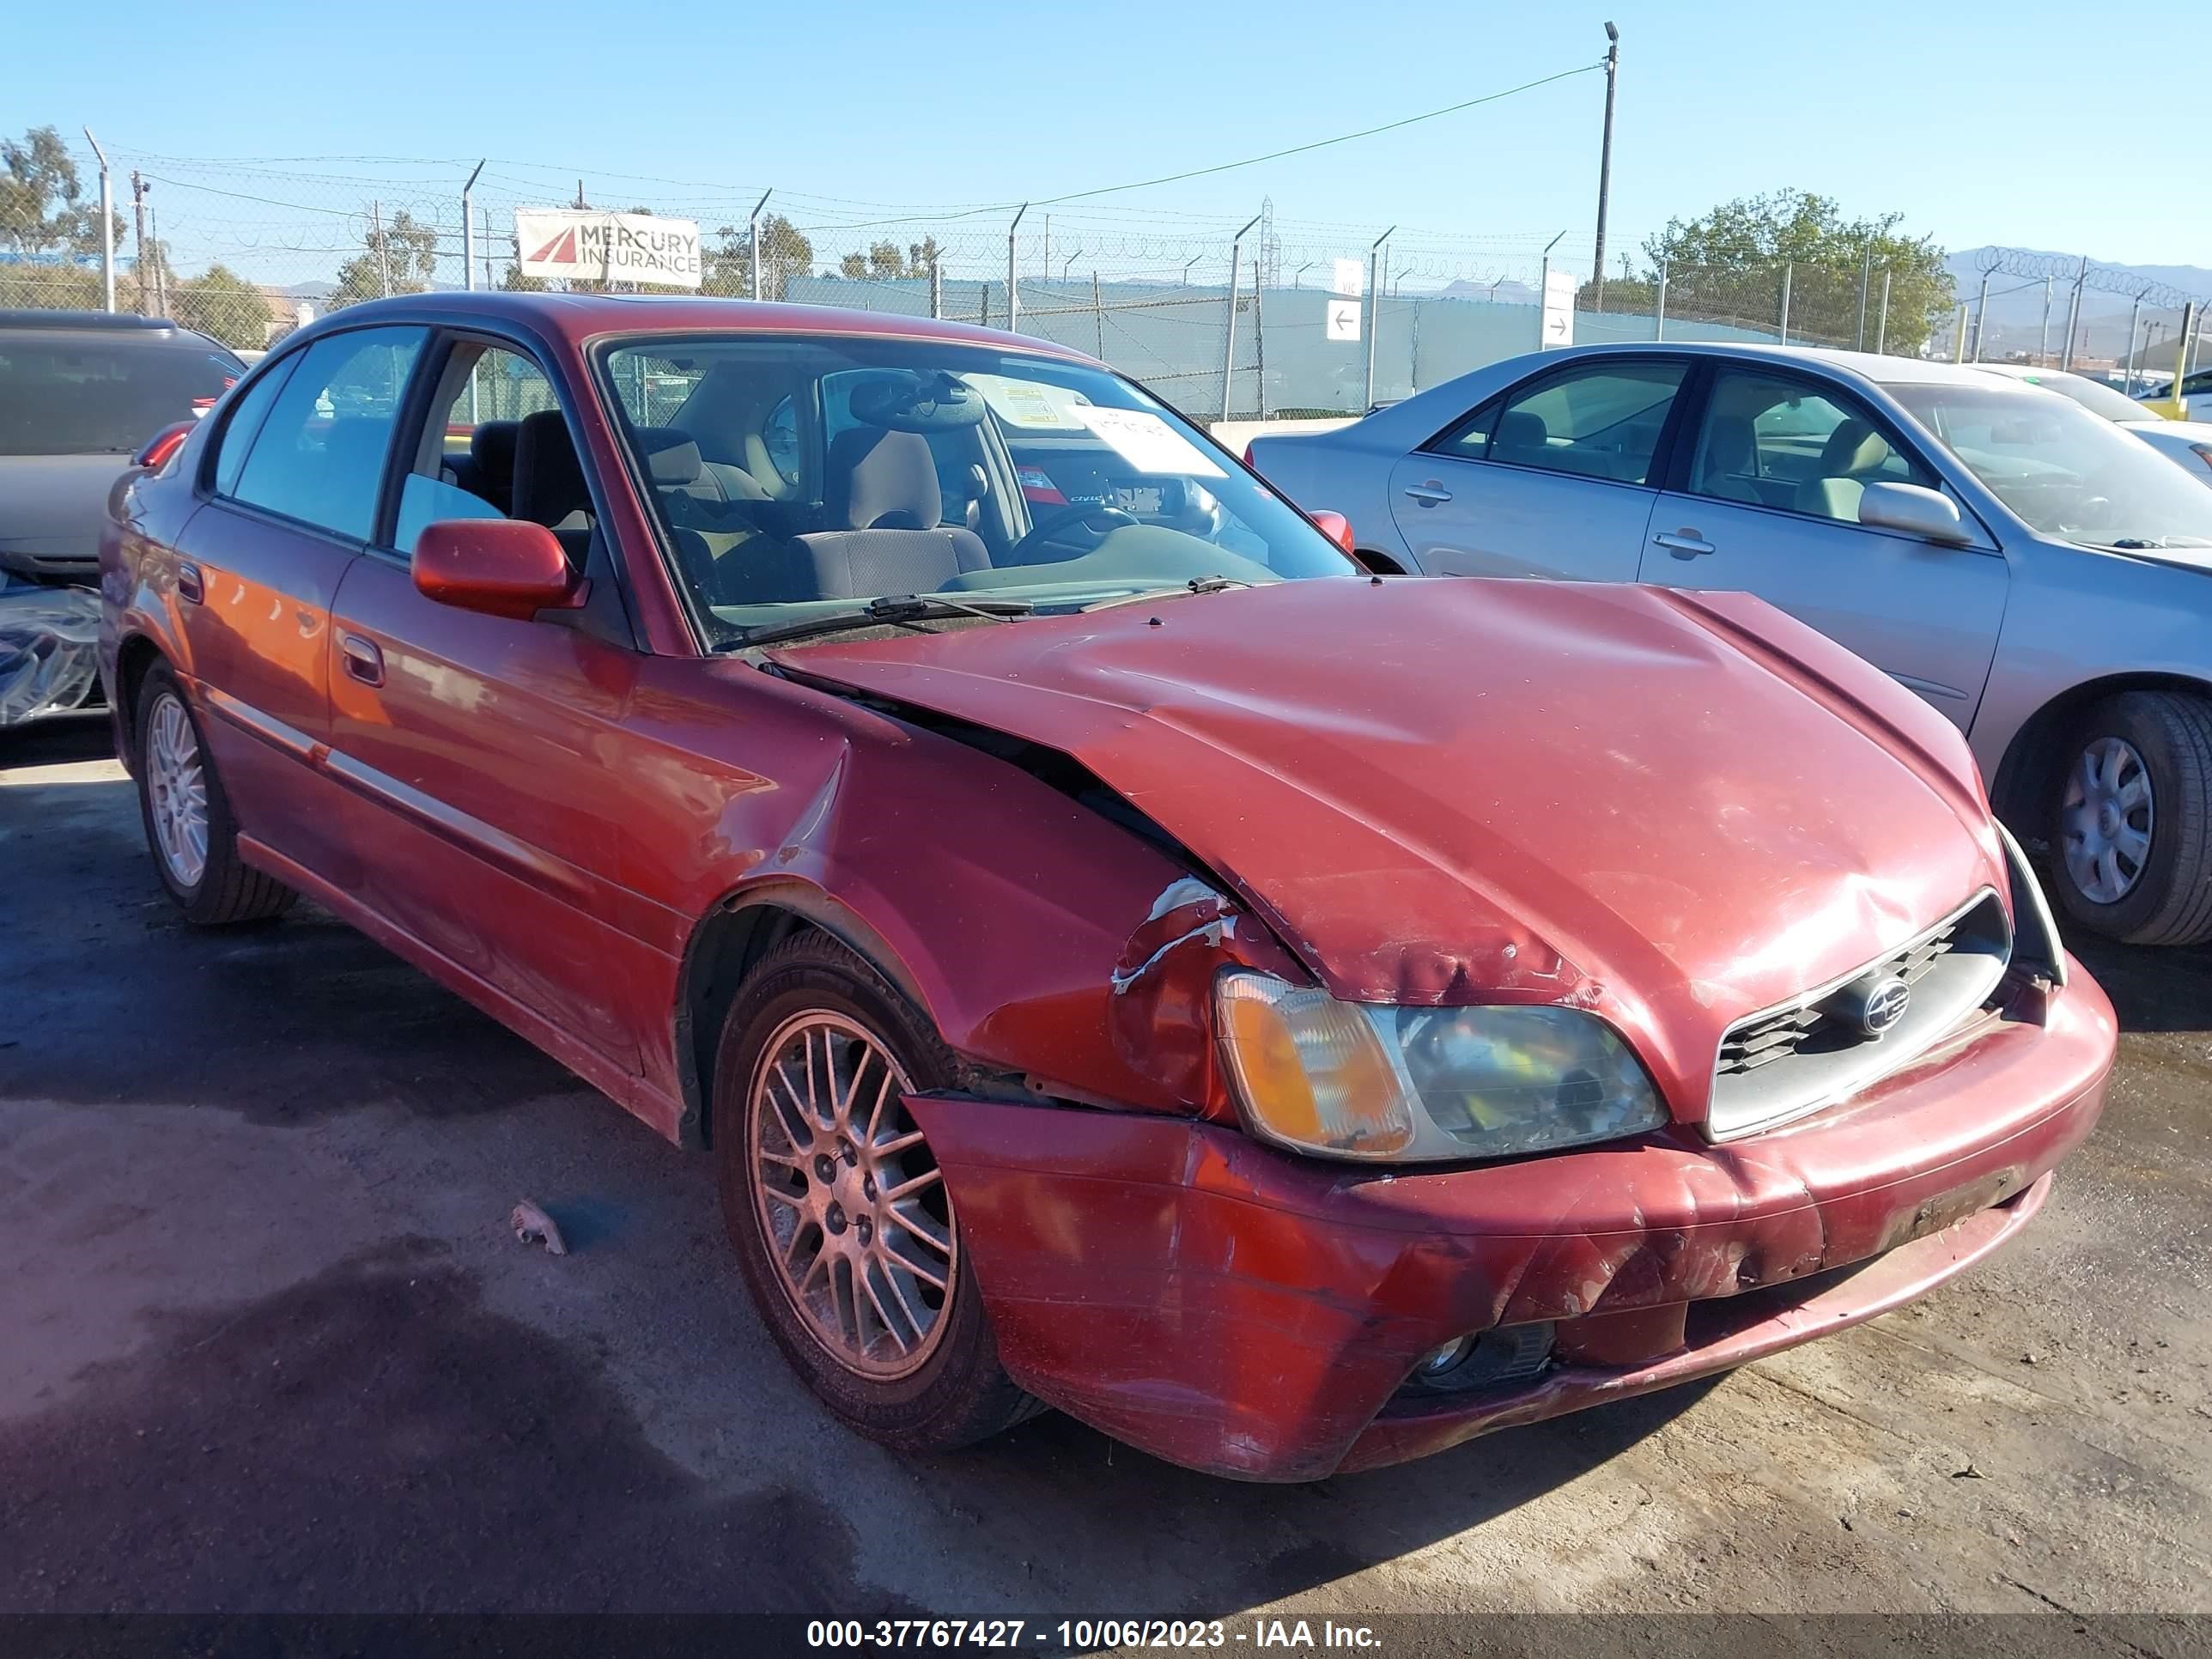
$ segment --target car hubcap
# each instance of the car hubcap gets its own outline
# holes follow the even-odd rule
[[[208,847],[207,797],[204,766],[194,730],[180,699],[166,692],[155,702],[149,730],[146,765],[150,814],[157,848],[172,877],[183,887],[197,886],[204,872]]]
[[[2083,896],[2096,903],[2114,904],[2135,887],[2148,860],[2154,821],[2153,793],[2147,769],[2139,751],[2124,739],[2110,736],[2094,740],[2079,756],[2069,772],[2061,813],[2063,854],[2070,879]]]
[[[749,1115],[759,1217],[785,1292],[818,1342],[847,1369],[872,1378],[909,1375],[927,1360],[943,1335],[957,1261],[957,1243],[942,1174],[900,1099],[912,1086],[905,1073],[866,1029],[838,1013],[815,1010],[786,1021],[766,1046],[752,1081]]]

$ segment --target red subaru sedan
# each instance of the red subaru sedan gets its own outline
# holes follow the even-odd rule
[[[729,1239],[763,1322],[801,1378],[848,1425],[902,1448],[967,1443],[1048,1403],[1166,1458],[1228,1476],[1294,1480],[1420,1455],[1481,1433],[1705,1375],[1880,1314],[1959,1273],[2027,1225],[2100,1111],[2115,1039],[2110,1004],[2065,953],[1953,726],[1865,664],[1754,599],[1632,587],[1376,577],[1174,410],[1096,362],[1042,341],[908,319],[717,301],[439,294],[349,307],[285,342],[172,451],[116,489],[103,555],[103,668],[161,882],[196,923],[261,921],[307,894],[543,1047],[672,1141],[714,1157]]]

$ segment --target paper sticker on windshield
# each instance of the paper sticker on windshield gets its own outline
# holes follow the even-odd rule
[[[1149,411],[1085,405],[1070,411],[1077,419],[1140,472],[1218,477],[1226,476],[1224,469],[1158,415]]]
[[[1072,412],[1078,395],[1059,386],[975,373],[962,377],[981,393],[989,407],[1007,424],[1030,429],[1080,430],[1081,423]]]

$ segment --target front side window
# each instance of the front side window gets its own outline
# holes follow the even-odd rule
[[[524,486],[521,513],[516,510],[517,456],[524,455],[534,477],[552,466],[565,478],[580,479],[556,394],[549,379],[533,358],[518,350],[476,341],[457,342],[444,368],[414,465],[403,479],[392,541],[396,550],[410,554],[423,526],[444,520],[532,516],[547,493]],[[547,523],[554,528],[577,509],[573,503]],[[526,426],[532,434],[526,455],[521,437]]]
[[[1103,369],[988,346],[860,338],[726,335],[613,346],[600,355],[602,379],[703,628],[718,644],[902,596],[933,596],[1008,610],[1065,611],[1215,582],[1244,585],[1358,573],[1349,560],[1297,513],[1145,391]]]
[[[2129,549],[2212,547],[2212,492],[2141,439],[2064,398],[2037,388],[1956,384],[1948,381],[1893,384],[1889,392],[2007,507],[2037,532],[2082,545]]]
[[[229,492],[240,501],[364,542],[372,534],[386,453],[411,370],[426,337],[422,328],[360,329],[331,336],[306,349],[270,406]]]
[[[117,341],[89,330],[30,330],[0,341],[0,455],[132,454],[164,428],[206,414],[245,371],[236,358],[199,344]]]
[[[1698,495],[1856,523],[1860,495],[1869,483],[1890,482],[1933,487],[1935,482],[1917,462],[1893,445],[1868,411],[1841,391],[1818,389],[1804,381],[1753,371],[1727,369],[1716,375],[1692,453],[1689,490]]]
[[[1492,460],[1628,484],[1646,485],[1659,440],[1686,368],[1679,362],[1626,362],[1588,365],[1545,380],[1507,399],[1488,431],[1487,456]]]

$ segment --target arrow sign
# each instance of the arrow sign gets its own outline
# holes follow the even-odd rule
[[[1356,342],[1360,338],[1361,307],[1358,300],[1331,298],[1326,301],[1325,337],[1330,342]]]

